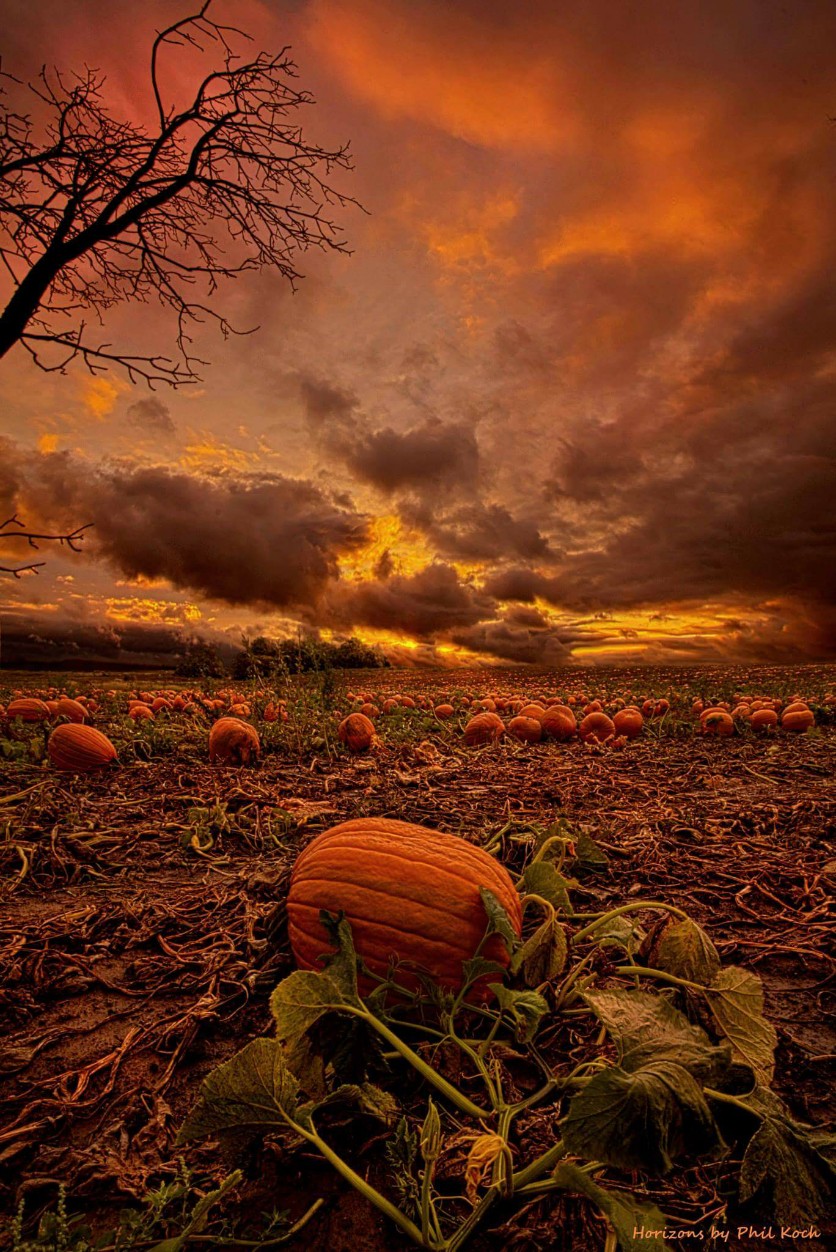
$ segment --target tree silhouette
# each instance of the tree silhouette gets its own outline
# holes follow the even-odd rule
[[[295,256],[307,247],[348,251],[330,209],[355,202],[330,185],[333,172],[352,168],[346,146],[331,151],[304,139],[297,115],[313,98],[292,86],[297,71],[285,47],[276,55],[261,52],[247,60],[234,50],[249,35],[209,18],[211,1],[156,35],[151,49],[149,108],[156,118],[149,127],[111,117],[103,93],[105,77],[89,67],[78,75],[43,69],[37,82],[25,84],[0,70],[0,259],[13,289],[0,318],[0,357],[20,343],[43,370],[61,371],[78,359],[93,373],[121,366],[132,381],[178,385],[196,381],[202,361],[191,351],[194,324],[214,319],[224,336],[239,332],[209,303],[221,281],[250,270],[271,269],[293,283],[298,277]],[[157,301],[171,311],[177,351],[174,355],[133,355],[90,338],[89,319],[101,324],[108,310],[126,300]],[[182,108],[165,100],[160,78],[161,61],[173,48],[215,52],[217,62]]]

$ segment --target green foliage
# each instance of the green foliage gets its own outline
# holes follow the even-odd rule
[[[309,637],[281,640],[270,639],[264,636],[258,636],[252,639],[244,638],[241,652],[236,656],[233,667],[233,678],[242,681],[253,679],[272,680],[294,674],[311,673],[323,673],[335,669],[376,669],[388,667],[388,663],[379,649],[371,647],[353,636],[337,644]]]
[[[212,644],[199,640],[193,640],[187,643],[182,656],[174,671],[177,677],[196,679],[204,679],[221,678],[228,672],[218,649]]]

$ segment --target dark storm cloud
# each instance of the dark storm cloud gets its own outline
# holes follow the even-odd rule
[[[128,407],[127,415],[131,422],[141,430],[160,435],[170,436],[175,434],[176,428],[169,409],[162,401],[154,397],[148,397],[135,402]]]
[[[367,530],[364,517],[333,502],[325,493],[308,482],[288,478],[259,476],[201,478],[181,472],[132,466],[92,467],[63,453],[24,459],[24,496],[42,516],[55,516],[58,502],[62,519],[94,521],[89,548],[130,577],[164,578],[177,587],[189,588],[226,603],[279,606],[314,603],[337,570],[337,557],[362,545]]]
[[[536,629],[528,628],[503,620],[479,622],[473,627],[454,631],[452,635],[453,642],[472,651],[497,657],[515,664],[529,664],[551,667],[572,663],[572,645],[584,638],[583,633],[563,631],[554,628]]]
[[[431,513],[427,507],[406,511],[409,518],[422,527],[439,552],[452,559],[467,561],[490,561],[515,558],[535,560],[551,556],[551,550],[537,523],[529,519],[516,517],[503,505],[478,503],[449,511]]]
[[[347,627],[366,626],[422,637],[444,634],[457,627],[473,625],[490,612],[491,602],[485,596],[461,582],[455,570],[441,563],[434,563],[416,574],[391,576],[384,581],[371,581],[337,588],[329,605],[329,612]]]
[[[474,487],[479,475],[479,449],[473,429],[461,424],[444,424],[434,419],[403,433],[390,428],[383,428],[359,439],[345,449],[344,460],[356,477],[388,493],[406,489],[414,489],[421,492],[443,484],[455,484],[463,489]]]

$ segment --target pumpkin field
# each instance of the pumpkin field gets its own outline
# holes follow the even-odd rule
[[[179,681],[166,674],[4,674],[0,691],[0,1248],[75,1252],[296,1247],[314,1252],[387,1252],[419,1246],[434,1252],[599,1252],[834,1245],[834,953],[836,674],[831,666],[793,668],[323,671],[272,682]]]

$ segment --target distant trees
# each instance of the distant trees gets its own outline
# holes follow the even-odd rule
[[[380,650],[365,644],[354,636],[338,644],[308,638],[292,639],[278,641],[259,636],[252,639],[244,639],[242,650],[236,657],[233,667],[233,677],[238,680],[257,678],[273,678],[281,674],[295,674],[321,671],[332,668],[385,668],[389,663]]]
[[[223,677],[228,672],[218,649],[212,644],[199,640],[192,640],[187,644],[182,657],[175,669],[175,673],[178,677],[202,679]]]
[[[294,257],[308,247],[346,252],[346,245],[329,209],[352,202],[330,183],[334,171],[351,169],[347,148],[323,148],[304,137],[297,114],[313,97],[293,86],[296,70],[287,50],[244,57],[234,49],[250,36],[210,19],[209,0],[156,36],[150,54],[147,125],[115,119],[107,104],[104,75],[86,67],[80,74],[44,69],[37,81],[27,84],[0,70],[0,287],[12,290],[0,317],[0,357],[20,343],[41,369],[62,372],[76,359],[94,373],[120,366],[132,381],[178,385],[197,381],[200,361],[191,348],[195,324],[214,320],[224,336],[237,332],[211,301],[222,281],[250,270],[271,270],[292,283],[299,277]],[[176,355],[136,355],[90,337],[87,321],[101,322],[109,310],[123,301],[155,301],[171,312]],[[183,104],[165,99],[159,70],[164,55],[183,48],[215,52],[214,65]]]

